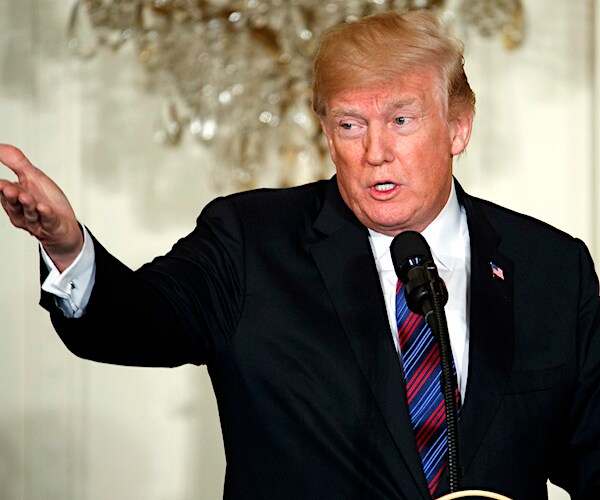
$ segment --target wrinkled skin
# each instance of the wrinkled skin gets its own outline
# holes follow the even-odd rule
[[[451,192],[453,156],[462,153],[468,144],[472,123],[472,113],[467,111],[451,119],[447,119],[434,72],[424,70],[416,73],[402,74],[392,83],[364,87],[335,94],[327,100],[326,113],[321,122],[327,139],[331,157],[336,166],[338,184],[344,200],[364,225],[378,232],[392,236],[407,230],[422,231],[442,210]]]

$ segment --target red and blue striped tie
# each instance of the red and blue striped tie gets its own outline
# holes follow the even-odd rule
[[[411,421],[414,429],[416,442],[430,492],[432,496],[439,484],[447,459],[447,439],[444,400],[440,381],[441,369],[439,348],[431,330],[423,317],[409,310],[406,302],[403,283],[398,282],[396,293],[396,317],[398,328],[399,341],[406,385],[407,397]]]

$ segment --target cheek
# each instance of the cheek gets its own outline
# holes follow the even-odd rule
[[[343,197],[348,205],[354,209],[356,209],[358,205],[362,204],[367,194],[364,188],[360,170],[353,168],[348,164],[338,164],[336,170],[337,172],[338,184]]]
[[[333,139],[329,139],[328,143],[330,154],[332,160],[337,167],[346,163],[346,158],[348,155],[344,145],[339,143],[339,140]]]
[[[411,177],[413,184],[413,189],[424,199],[436,198],[439,194],[440,190],[445,190],[452,175],[452,158],[444,148],[439,147],[431,148],[421,149],[418,154],[414,154],[411,158],[412,172]]]
[[[441,171],[445,170],[452,161],[452,155],[450,151],[450,143],[449,138],[445,135],[439,136],[420,145],[419,150],[419,156],[423,164],[428,166],[427,170],[432,176],[436,176]]]
[[[349,144],[342,147],[340,146],[335,147],[331,153],[332,159],[335,158],[334,162],[338,171],[338,175],[342,175],[348,179],[357,177],[360,173],[362,164],[361,161],[360,153]]]
[[[357,173],[353,170],[346,164],[337,167],[337,175],[341,186],[344,191],[349,195],[356,196],[358,190],[359,180]]]

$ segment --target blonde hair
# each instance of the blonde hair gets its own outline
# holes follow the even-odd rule
[[[364,17],[353,22],[343,23],[330,28],[322,37],[313,63],[313,109],[322,118],[326,112],[326,102],[329,97],[342,91],[395,80],[402,71],[430,68],[439,73],[439,83],[445,112],[452,115],[459,111],[475,112],[475,96],[468,83],[464,68],[463,46],[460,41],[448,35],[437,16],[429,11],[420,10],[403,13],[386,12]]]

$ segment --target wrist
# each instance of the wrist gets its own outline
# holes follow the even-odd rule
[[[47,242],[41,242],[44,249],[60,273],[66,270],[77,259],[83,248],[84,242],[84,238],[81,226],[78,224],[77,229],[74,233],[72,238],[69,238],[69,242],[62,241],[53,243]]]

